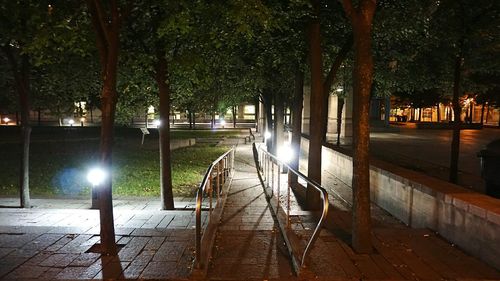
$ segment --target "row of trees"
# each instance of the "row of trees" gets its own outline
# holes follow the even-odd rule
[[[168,131],[168,114],[173,104],[194,114],[199,111],[216,112],[221,103],[231,107],[242,101],[260,101],[264,104],[267,129],[276,132],[268,147],[277,148],[283,140],[283,113],[286,106],[292,107],[293,131],[292,145],[299,148],[304,85],[310,85],[312,107],[309,156],[309,177],[321,183],[321,147],[326,132],[327,100],[333,89],[341,83],[353,91],[354,103],[354,178],[353,247],[360,252],[371,251],[369,184],[369,100],[372,95],[382,96],[401,92],[414,97],[417,93],[431,97],[435,95],[434,89],[452,95],[456,114],[460,114],[459,97],[465,92],[488,93],[498,91],[498,20],[499,2],[494,0],[482,0],[474,4],[464,0],[454,1],[419,0],[399,1],[352,0],[244,1],[167,1],[88,0],[84,3],[69,1],[11,1],[0,4],[0,13],[6,21],[0,28],[1,61],[0,100],[13,100],[16,95],[22,118],[23,164],[21,182],[21,206],[29,207],[28,174],[30,125],[27,116],[31,107],[63,108],[64,101],[88,100],[102,109],[102,124],[100,152],[102,166],[109,169],[112,157],[113,128],[118,112],[134,114],[134,106],[143,112],[149,104],[158,104],[160,111],[160,145],[162,205],[165,209],[173,208]],[[100,188],[101,238],[109,253],[115,252],[111,197],[112,184],[110,179]],[[452,165],[458,162],[459,126],[458,121],[454,133]],[[318,206],[318,194],[308,188],[307,199],[311,208]]]

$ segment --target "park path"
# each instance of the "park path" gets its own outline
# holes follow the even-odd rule
[[[274,220],[261,185],[257,175],[250,144],[240,144],[236,147],[235,164],[235,171],[216,238],[212,261],[208,273],[208,280],[257,280],[278,279],[287,280],[294,277],[286,248],[278,227]]]

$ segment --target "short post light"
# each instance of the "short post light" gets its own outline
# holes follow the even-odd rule
[[[100,187],[106,178],[107,177],[107,173],[102,169],[98,167],[95,167],[88,171],[87,178],[87,180],[91,183],[92,187],[91,193],[92,195],[92,204],[91,208],[94,209],[98,209],[98,193],[96,189]]]
[[[153,122],[154,126],[157,126],[155,127],[159,128],[161,124],[161,120],[157,119],[156,118]]]
[[[224,128],[224,127],[226,123],[227,122],[223,119],[221,119],[220,122],[221,127]]]
[[[295,152],[294,151],[290,145],[290,143],[286,143],[277,148],[277,158],[282,162],[286,164],[288,164],[293,160],[295,156]],[[283,166],[283,173],[286,173],[288,170],[286,166]]]
[[[69,119],[68,122],[71,127],[72,127],[75,122],[73,119]]]

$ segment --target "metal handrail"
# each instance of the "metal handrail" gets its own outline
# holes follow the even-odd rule
[[[199,268],[201,259],[201,247],[202,235],[201,222],[202,200],[204,194],[208,194],[209,200],[209,212],[211,213],[213,208],[217,208],[221,198],[222,187],[226,181],[228,179],[232,177],[232,173],[234,169],[234,153],[235,149],[234,146],[232,148],[223,154],[209,165],[202,181],[197,191],[196,200],[196,207],[195,211],[196,215],[196,223],[195,236],[196,252],[195,265]],[[212,187],[212,175],[215,168],[216,170],[216,177],[215,186],[217,197],[216,206],[212,207],[212,196],[213,192]],[[221,171],[220,167],[221,162],[223,166]],[[225,171],[229,172],[226,178]],[[209,215],[208,219],[210,219]]]
[[[305,262],[315,242],[319,236],[322,227],[327,216],[329,204],[327,191],[319,184],[315,181],[310,179],[306,176],[292,167],[288,164],[278,159],[276,156],[259,146],[259,149],[262,153],[268,160],[265,164],[264,169],[260,164],[259,154],[256,158],[259,160],[257,164],[259,173],[263,172],[265,177],[266,185],[268,187],[269,162],[269,159],[278,164],[279,169],[278,171],[278,175],[283,167],[287,167],[288,176],[290,172],[296,175],[302,179],[315,189],[319,191],[323,201],[323,208],[321,217],[312,235],[307,244],[301,259],[300,264],[301,268],[305,267]],[[288,196],[287,200],[288,204],[287,209],[287,222],[286,227],[290,229],[290,183],[288,183]],[[274,166],[273,164],[271,177],[272,179],[272,184],[274,187]],[[272,193],[269,197],[274,197],[274,188],[271,187]],[[279,210],[279,194],[278,195],[278,212]],[[253,143],[254,151],[258,151]],[[280,178],[278,177],[278,187]],[[267,192],[265,188],[264,189],[267,195]],[[279,186],[278,193],[280,188]]]

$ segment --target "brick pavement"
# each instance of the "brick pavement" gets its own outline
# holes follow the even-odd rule
[[[76,209],[31,209],[27,210],[11,208],[0,209],[0,279],[5,280],[58,280],[99,279],[154,280],[189,279],[194,246],[194,215],[192,211],[158,211],[153,204],[128,202],[135,210],[126,210],[126,203],[115,208],[116,239],[121,248],[117,257],[102,256],[92,251],[92,246],[99,242],[98,215],[96,210]],[[332,196],[332,211],[327,229],[323,231],[312,252],[308,269],[312,274],[309,279],[320,280],[500,280],[500,272],[467,255],[432,232],[425,229],[410,229],[373,205],[373,222],[374,254],[360,255],[353,252],[349,244],[350,236],[351,213],[348,204],[342,204]],[[208,277],[213,280],[307,280],[303,277],[294,276],[287,251],[275,220],[271,213],[256,174],[250,146],[240,144],[237,149],[236,160],[236,172],[220,225]],[[305,213],[296,217],[293,227],[298,234],[307,237],[314,224],[314,219]],[[340,181],[330,178],[324,182],[327,189],[339,191],[349,201],[349,191]],[[294,198],[294,208],[299,209]]]
[[[278,279],[286,280],[294,276],[286,248],[278,228],[269,209],[264,193],[257,176],[250,145],[239,144],[236,151],[235,172],[224,210],[216,240],[211,264],[208,273],[208,280],[255,280]]]
[[[92,246],[99,242],[99,223],[97,210],[79,209],[22,209],[8,208],[0,209],[0,280],[69,280],[92,279],[189,279],[191,269],[194,246],[194,218],[193,211],[164,211],[148,209],[146,202],[142,202],[143,208],[138,208],[142,204],[138,200],[132,206],[138,209],[132,210],[124,207],[115,209],[116,240],[120,250],[117,257],[104,256],[94,251]],[[54,200],[46,200],[44,204],[67,205],[77,205],[81,203],[58,202]]]

